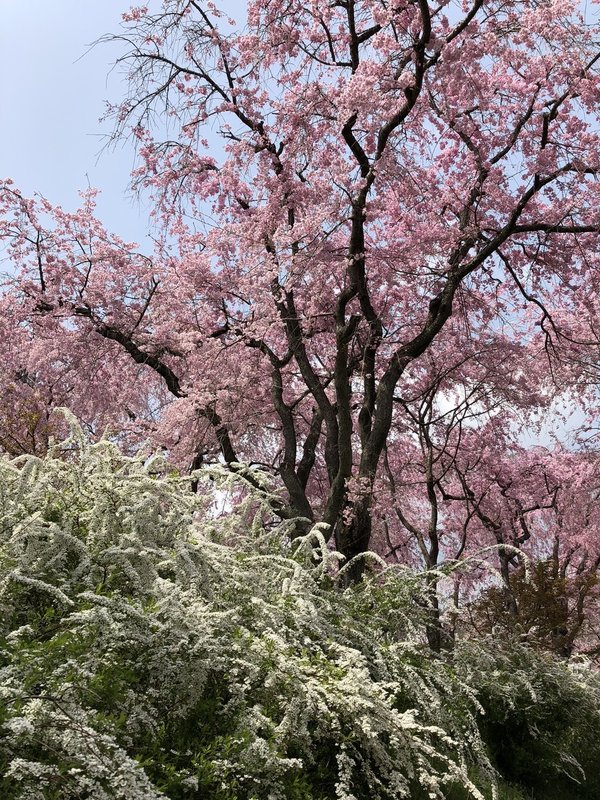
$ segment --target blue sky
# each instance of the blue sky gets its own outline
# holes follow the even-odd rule
[[[11,177],[24,194],[30,195],[37,191],[69,210],[75,209],[79,201],[77,192],[89,184],[102,190],[98,214],[109,229],[129,240],[143,242],[147,229],[147,212],[127,194],[128,178],[134,162],[133,148],[128,142],[110,150],[103,150],[104,138],[111,130],[110,123],[99,124],[106,100],[118,101],[124,94],[123,78],[115,71],[109,75],[111,66],[120,51],[115,46],[101,45],[90,50],[89,45],[104,34],[118,30],[122,12],[132,4],[126,0],[2,0],[2,14],[0,26],[0,178]],[[229,0],[225,6],[228,11],[237,6],[239,19],[243,4],[238,0]]]
[[[146,230],[145,213],[126,194],[129,173],[133,164],[133,149],[128,145],[109,152],[101,152],[104,141],[101,134],[110,132],[110,124],[99,125],[106,99],[118,99],[122,92],[118,75],[106,78],[117,51],[109,46],[99,46],[90,51],[88,45],[104,33],[117,29],[122,11],[128,6],[121,0],[54,0],[3,0],[0,35],[0,177],[11,177],[25,194],[39,192],[68,209],[78,206],[78,190],[86,187],[88,182],[102,190],[99,213],[109,228],[129,239],[142,240]]]

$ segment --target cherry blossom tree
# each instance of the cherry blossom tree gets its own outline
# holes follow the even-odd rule
[[[538,415],[560,391],[593,409],[599,322],[595,283],[600,228],[598,32],[574,2],[546,0],[452,2],[357,0],[306,3],[252,0],[245,28],[234,25],[210,2],[163,0],[162,4],[129,10],[117,35],[129,88],[125,100],[111,108],[118,136],[133,135],[140,154],[133,185],[154,200],[155,251],[147,254],[106,231],[94,214],[94,193],[88,190],[78,213],[25,197],[7,180],[0,190],[3,235],[15,272],[6,282],[2,302],[17,334],[2,338],[2,381],[42,416],[52,404],[67,404],[94,435],[108,427],[129,445],[151,437],[185,468],[220,459],[235,471],[241,462],[270,471],[283,491],[273,510],[282,517],[325,522],[338,550],[349,560],[374,546],[391,557],[420,557],[428,568],[461,555],[488,534],[496,544],[520,543],[530,516],[554,505],[557,484],[551,478],[523,500],[505,487],[520,483],[533,457],[518,442],[518,426]],[[493,492],[513,510],[491,513],[482,465],[492,453],[501,456]],[[27,423],[17,415],[14,434]]]
[[[598,572],[600,565],[600,548],[598,542],[598,460],[589,454],[547,453],[538,449],[532,453],[519,453],[519,468],[499,458],[495,468],[484,467],[476,489],[467,486],[468,480],[463,478],[467,503],[473,506],[473,517],[480,528],[473,538],[483,542],[487,536],[498,543],[502,584],[500,588],[493,588],[475,600],[474,615],[483,626],[518,627],[525,639],[567,657],[577,648],[597,657],[598,651]]]

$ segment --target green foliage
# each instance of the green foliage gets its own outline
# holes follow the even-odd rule
[[[491,798],[496,790],[497,794],[497,800],[536,800],[529,791],[518,786],[508,783],[503,780],[499,780],[495,786],[484,780],[476,781],[482,784],[480,787],[486,798]],[[446,796],[446,800],[469,800],[463,787],[457,785],[449,790]],[[543,800],[548,800],[547,796],[543,796]],[[542,800],[541,796],[538,800]]]
[[[455,652],[455,663],[462,677],[476,689],[484,712],[480,721],[481,730],[495,765],[507,780],[526,787],[540,800],[593,800],[600,796],[600,776],[597,768],[600,751],[600,675],[583,662],[568,663],[515,641],[509,643],[491,639],[487,641],[462,641]]]

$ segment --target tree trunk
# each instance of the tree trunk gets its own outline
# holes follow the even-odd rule
[[[372,532],[371,495],[367,494],[355,501],[353,505],[346,508],[346,514],[337,522],[335,536],[336,549],[345,557],[347,563],[356,557],[368,551]],[[361,580],[365,569],[365,559],[357,559],[345,573],[344,585],[348,586],[356,583]]]

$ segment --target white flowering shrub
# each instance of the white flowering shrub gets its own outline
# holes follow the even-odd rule
[[[134,800],[210,798],[216,800],[357,800],[385,798],[487,800],[495,795],[492,761],[508,777],[551,795],[553,785],[562,797],[594,798],[598,785],[584,778],[596,761],[600,724],[598,678],[515,644],[463,641],[444,657],[431,655],[424,644],[424,599],[422,579],[403,570],[386,570],[346,592],[340,589],[338,556],[327,549],[318,526],[291,549],[284,525],[273,525],[264,494],[254,490],[222,517],[214,512],[215,487],[230,492],[232,476],[217,472],[205,476],[206,490],[196,493],[158,457],[127,458],[108,440],[89,445],[75,425],[70,439],[52,449],[46,458],[0,459],[0,797],[4,800]]]
[[[285,551],[283,532],[263,524],[264,510],[257,496],[220,519],[210,510],[214,492],[192,494],[188,481],[169,473],[160,458],[127,458],[106,440],[90,446],[74,425],[72,437],[43,458],[0,459],[0,602],[2,626],[0,645],[0,796],[5,800],[66,800],[73,798],[140,800],[159,798],[269,799],[443,798],[448,787],[462,786],[468,797],[484,799],[468,777],[469,764],[485,770],[487,763],[476,725],[476,698],[442,662],[427,658],[408,614],[418,585],[408,574],[343,593],[332,586],[337,556],[328,552],[317,529],[300,542],[293,555]]]

